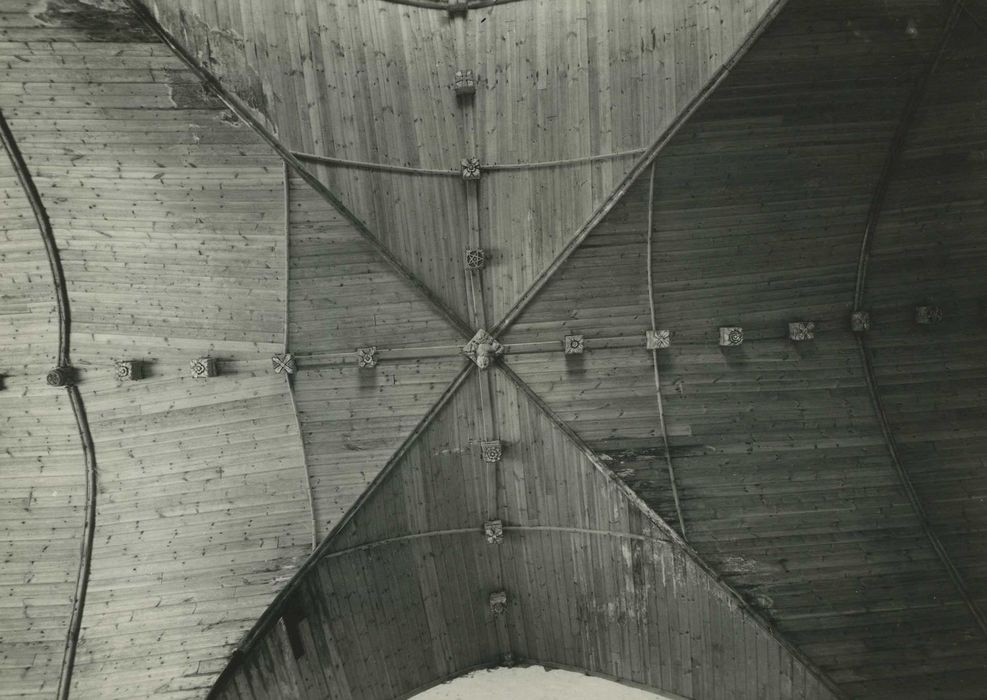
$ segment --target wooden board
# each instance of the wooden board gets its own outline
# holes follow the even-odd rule
[[[0,148],[0,370],[5,388],[0,393],[0,470],[4,478],[0,502],[0,689],[0,694],[23,697],[50,697],[59,674],[78,570],[85,502],[85,464],[78,430],[65,390],[45,385],[45,374],[58,363],[58,325],[54,286],[41,233],[6,153]]]
[[[131,698],[134,691],[199,698],[246,627],[265,607],[311,546],[311,525],[301,444],[286,381],[272,372],[270,355],[281,349],[284,327],[285,237],[281,162],[261,140],[205,94],[168,48],[152,40],[128,12],[95,16],[91,5],[4,2],[2,18],[0,100],[51,219],[64,268],[72,314],[72,352],[95,446],[99,488],[92,569],[73,683],[72,695]],[[5,574],[24,578],[16,587],[18,622],[4,636],[12,664],[28,668],[0,681],[3,689],[51,695],[57,683],[79,557],[85,474],[72,414],[40,383],[55,347],[51,296],[47,266],[38,232],[28,246],[23,207],[9,209],[17,224],[3,227],[12,266],[2,276],[14,284],[9,357],[22,357],[10,383],[25,406],[4,414],[4,433],[17,445],[11,494],[26,504],[18,518],[23,521],[37,498],[48,522],[34,537],[18,528]],[[207,354],[219,359],[220,376],[209,380],[192,379],[189,361]],[[139,382],[117,381],[115,361],[141,360],[147,376]],[[48,584],[43,592],[26,584],[32,576]]]
[[[454,176],[462,158],[475,154],[484,165],[527,165],[603,156],[598,163],[577,162],[551,168],[484,172],[480,187],[480,240],[492,257],[485,281],[489,324],[499,320],[621,181],[643,149],[651,145],[712,79],[775,4],[770,0],[734,1],[721,6],[695,2],[626,5],[620,12],[607,3],[529,1],[471,10],[464,18],[438,11],[377,0],[351,4],[302,2],[278,9],[239,0],[154,0],[149,3],[165,27],[209,69],[275,126],[281,139],[294,150],[347,160],[451,172],[452,178],[426,174],[374,172],[343,165],[311,168],[447,306],[468,319],[462,258],[471,242],[464,184]],[[477,80],[476,97],[458,101],[451,87],[456,69],[473,69]]]
[[[302,364],[295,386],[320,536],[325,535],[354,502],[460,369],[464,360],[457,357],[457,347],[466,341],[406,282],[394,274],[341,216],[296,176],[289,181],[290,270],[288,343]],[[445,356],[433,359],[389,359],[387,350],[444,347]],[[374,346],[381,351],[380,364],[374,368],[358,368],[355,349]]]
[[[294,660],[284,654],[278,624],[256,630],[249,650],[226,674],[214,697],[304,697],[377,698],[400,697],[472,666],[498,664],[508,649],[518,660],[575,667],[589,672],[691,697],[718,698],[762,697],[832,698],[802,666],[683,550],[668,542],[637,505],[504,374],[492,377],[498,434],[506,448],[500,465],[482,462],[476,443],[485,409],[476,375],[469,378],[336,535],[282,603],[301,611],[304,655]],[[506,528],[503,544],[487,544],[481,527],[499,468],[498,509]],[[507,611],[500,621],[488,611],[487,595],[500,588],[508,593]],[[740,687],[735,677],[750,673],[750,689]],[[793,669],[799,669],[799,688],[792,688]]]
[[[653,213],[653,269],[656,326],[672,330],[672,348],[658,352],[665,423],[689,540],[727,580],[758,602],[785,633],[855,697],[896,697],[905,692],[932,697],[974,697],[982,685],[984,640],[925,536],[894,471],[869,396],[854,338],[848,328],[860,241],[874,190],[909,93],[930,60],[948,11],[934,3],[908,3],[889,13],[879,3],[791,3],[656,161]],[[646,172],[505,336],[508,344],[560,341],[567,332],[586,334],[587,355],[567,358],[558,353],[509,355],[508,362],[669,521],[674,512],[657,411],[654,372],[642,335],[651,326],[646,275],[650,183]],[[982,258],[969,232],[979,230],[978,169],[958,150],[950,178],[938,190],[915,181],[901,189],[898,220],[915,215],[915,191],[929,190],[925,224],[892,224],[883,290],[885,305],[899,305],[914,277],[900,263],[910,254],[914,271],[931,245],[951,250],[930,224],[953,181],[968,193],[944,225],[954,233],[963,261],[949,267],[967,302],[958,309],[969,316],[974,295],[982,294]],[[902,311],[888,317],[879,354],[905,429],[917,430],[919,409],[907,399],[917,382],[928,382],[928,411],[938,411],[950,425],[929,426],[929,438],[951,428],[972,441],[970,451],[956,457],[957,471],[978,449],[978,400],[972,356],[976,338],[951,344],[958,382],[966,382],[955,411],[941,413],[951,402],[932,390],[945,357],[937,350],[921,365],[909,339],[916,332]],[[979,125],[978,90],[959,78],[939,88],[953,109],[939,136]],[[971,502],[945,525],[962,558],[977,546],[976,523]],[[913,431],[904,433],[906,450],[921,440],[928,483],[938,482],[940,459]],[[786,338],[789,321],[816,321],[816,341],[796,345]],[[743,326],[746,340],[739,349],[718,348],[718,326]],[[640,337],[640,349],[593,349],[593,338]],[[931,176],[926,158],[911,177]],[[956,139],[976,150],[979,136]],[[979,563],[963,559],[978,582]],[[904,374],[925,366],[925,380]]]
[[[617,186],[646,149],[658,139],[741,46],[775,4],[769,0],[749,2],[602,3],[598,2],[533,0],[473,10],[467,16],[467,55],[478,74],[476,117],[481,161],[494,164],[543,163],[619,154],[623,156],[594,163],[579,162],[544,169],[492,172],[481,183],[481,231],[494,256],[493,273],[487,279],[488,316],[498,322]]]
[[[890,174],[889,191],[878,221],[867,275],[864,304],[873,310],[875,331],[866,338],[883,405],[892,429],[902,465],[912,481],[932,525],[981,609],[987,608],[987,575],[982,556],[987,509],[984,505],[985,482],[980,467],[987,444],[984,415],[987,404],[987,369],[983,360],[987,333],[983,307],[987,297],[987,251],[982,234],[987,220],[987,166],[980,156],[985,146],[984,124],[987,86],[981,67],[987,47],[987,35],[961,15],[911,124],[896,166]],[[951,694],[973,693],[986,665],[971,658],[969,667],[959,679],[942,673],[937,682]],[[922,326],[915,323],[914,306],[926,303],[943,307],[944,321],[938,326]]]

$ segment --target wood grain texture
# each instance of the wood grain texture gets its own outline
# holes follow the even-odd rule
[[[987,82],[978,66],[984,61],[987,34],[961,18],[931,79],[908,132],[896,166],[891,172],[887,196],[876,228],[864,304],[874,309],[875,331],[867,337],[870,359],[900,460],[914,486],[930,522],[979,607],[987,606],[987,576],[978,552],[983,550],[984,482],[978,476],[987,439],[983,429],[987,387],[982,347],[986,339],[983,315],[987,289],[983,278],[987,265],[987,249],[980,234],[987,219],[984,194],[987,183],[987,169],[979,155],[984,149],[983,123],[987,101]],[[927,328],[914,323],[914,306],[931,303],[943,307],[944,323]],[[949,687],[962,689],[964,680],[947,677],[940,682]],[[967,680],[984,671],[984,664],[974,664],[965,675]]]
[[[702,2],[663,4],[632,3],[620,8],[581,1],[512,3],[471,10],[463,19],[427,9],[374,0],[367,2],[296,3],[280,9],[237,0],[154,0],[148,3],[166,27],[228,85],[277,127],[280,137],[295,150],[343,159],[438,170],[456,169],[462,158],[475,153],[484,163],[509,165],[581,158],[635,150],[651,145],[749,35],[774,3],[764,0],[715,6]],[[584,162],[535,171],[489,171],[481,181],[480,229],[493,261],[486,282],[487,317],[496,321],[511,307],[636,162],[634,155],[593,163]],[[450,307],[467,317],[461,256],[469,243],[464,184],[452,179],[312,165],[312,169]],[[451,88],[455,70],[468,67],[477,73],[476,142],[461,126],[460,106]]]
[[[383,265],[343,218],[302,183],[292,179],[285,241],[281,162],[128,15],[69,0],[0,0],[0,96],[51,211],[64,257],[76,327],[73,340],[102,469],[96,557],[75,686],[78,696],[132,697],[135,687],[175,697],[200,697],[226,665],[229,652],[299,565],[310,544],[309,488],[321,536],[339,523],[462,367],[458,336]],[[980,698],[987,650],[927,542],[891,469],[846,322],[862,223],[903,102],[931,54],[944,2],[794,1],[658,159],[653,207],[644,181],[636,183],[513,327],[505,343],[558,345],[567,331],[587,334],[588,354],[517,352],[506,359],[654,510],[675,521],[663,457],[668,447],[681,481],[685,519],[693,546],[855,698]],[[308,612],[299,630],[307,655],[296,660],[288,622],[261,635],[221,688],[227,697],[393,697],[513,653],[696,697],[832,697],[703,568],[661,537],[624,493],[499,373],[490,403],[471,378],[351,518],[290,600]],[[760,2],[650,4],[523,1],[469,12],[464,18],[382,1],[272,4],[255,0],[156,0],[163,21],[296,149],[414,167],[454,168],[469,144],[449,82],[465,56],[476,55],[480,159],[503,163],[578,157],[649,144],[767,10]],[[921,108],[881,219],[867,293],[877,323],[870,350],[898,443],[935,526],[981,601],[987,594],[983,550],[983,382],[984,215],[982,27],[959,32]],[[78,559],[82,462],[67,405],[38,382],[53,362],[53,296],[23,202],[0,169],[0,320],[8,390],[0,395],[0,457],[14,480],[0,512],[0,695],[50,696]],[[633,157],[530,171],[489,171],[480,182],[480,242],[494,254],[485,292],[491,321],[512,304],[621,178]],[[465,317],[462,250],[472,234],[462,182],[447,178],[313,166],[405,264]],[[673,347],[659,354],[669,440],[660,439],[650,353],[644,349],[650,265],[659,326],[673,329]],[[394,356],[368,372],[334,356],[368,345],[454,350],[438,360]],[[297,410],[269,363],[287,328],[300,361]],[[114,359],[145,359],[150,378],[123,386],[112,377]],[[188,378],[188,358],[218,355],[223,375],[204,383]],[[948,320],[933,329],[911,325],[912,304],[940,303]],[[493,514],[504,517],[508,539],[493,558],[479,528]],[[494,434],[507,444],[499,470],[478,461],[477,442]],[[506,627],[487,613],[486,595],[500,586],[512,592]],[[746,344],[728,352],[715,347],[717,325],[743,325]],[[792,346],[786,323],[816,320],[816,343]],[[297,427],[311,458],[308,484]]]
[[[651,146],[742,44],[775,3],[765,0],[750,2],[607,3],[534,0],[470,11],[467,17],[468,30],[467,51],[479,74],[476,107],[481,161],[498,164],[532,163],[631,151]],[[493,272],[487,279],[488,316],[498,322],[635,165],[638,155],[594,163],[581,163],[544,170],[490,172],[481,182],[481,229],[494,256]]]
[[[466,153],[452,83],[457,64],[455,40],[435,41],[435,37],[447,34],[450,18],[444,13],[372,0],[368,2],[297,3],[280,5],[240,0],[187,1],[161,0],[147,3],[164,26],[230,89],[266,118],[286,145],[296,151],[356,160],[455,170]],[[424,177],[313,165],[309,168],[352,210],[385,245],[449,307],[465,319],[463,255],[468,242],[463,184],[453,178]]]
[[[4,389],[0,396],[0,467],[4,482],[0,508],[0,697],[52,697],[56,688],[73,604],[85,508],[84,457],[70,402],[64,390],[45,385],[45,374],[58,363],[59,327],[54,286],[42,236],[6,153],[0,153],[0,352]]]
[[[657,161],[653,259],[658,327],[672,329],[672,348],[659,354],[669,438],[691,543],[732,584],[764,608],[783,632],[855,697],[977,697],[982,685],[984,642],[925,537],[890,464],[846,320],[853,293],[857,249],[874,186],[909,90],[927,62],[948,10],[935,3],[907,3],[889,12],[877,3],[791,3]],[[507,361],[662,514],[672,514],[653,401],[653,383],[642,333],[648,325],[645,247],[647,224],[646,182],[638,182],[507,334],[507,343],[559,341],[568,332],[584,333],[591,349],[593,337],[640,336],[642,349],[588,351],[583,357],[511,355]],[[815,320],[818,339],[806,346],[787,340],[788,321]],[[730,351],[716,347],[717,326],[744,326],[745,345]],[[953,120],[977,122],[978,102],[971,95],[968,108],[951,111]],[[971,298],[982,266],[974,245],[968,284]],[[915,332],[901,313],[888,322],[906,334]],[[908,278],[901,276],[886,298],[900,300]],[[946,531],[965,541],[958,518]],[[930,214],[943,189],[928,198]],[[904,392],[904,366],[895,382]],[[971,436],[979,409],[971,409]]]
[[[296,397],[313,492],[320,537],[325,536],[353,504],[463,366],[463,359],[453,357],[431,360],[382,361],[375,369],[359,370],[354,362],[341,366],[300,368],[295,385]]]
[[[289,334],[291,350],[302,358],[307,355],[353,353],[357,347],[404,348],[460,345],[466,342],[411,286],[391,271],[343,218],[296,175],[289,180],[289,202],[288,223],[291,240],[289,307]]]
[[[498,467],[479,460],[483,403],[475,381],[467,381],[348,523],[332,539],[329,551],[303,582],[293,603],[306,612],[301,628],[306,655],[291,660],[277,625],[269,627],[232,667],[213,697],[403,698],[417,688],[473,666],[499,663],[501,654],[486,597],[502,586],[508,593],[507,627],[509,648],[519,659],[571,666],[695,698],[832,698],[826,691],[697,566],[677,551],[591,462],[504,374],[494,377],[497,430],[506,447],[498,489],[507,531],[503,545],[486,544],[481,527]],[[396,579],[393,566],[406,572]]]
[[[306,488],[299,440],[285,381],[271,372],[269,354],[280,349],[283,323],[284,238],[280,162],[270,149],[208,96],[168,48],[150,39],[126,11],[94,16],[91,5],[6,3],[3,18],[2,59],[9,68],[0,78],[3,104],[49,212],[63,260],[73,318],[72,350],[99,460],[99,504],[91,580],[73,682],[73,696],[133,697],[135,688],[176,697],[197,697],[210,685],[236,639],[268,603],[309,547]],[[204,354],[219,358],[222,376],[206,381],[191,379],[188,362]],[[142,360],[148,377],[140,382],[118,382],[114,360]],[[84,485],[82,462],[77,462],[75,483],[52,491],[72,495]],[[25,679],[45,672],[44,647],[38,643],[39,660]],[[60,552],[57,525],[45,546]],[[78,567],[77,542],[66,561]],[[69,510],[60,515],[81,529]]]
[[[306,449],[320,537],[325,535],[354,502],[460,369],[464,360],[455,357],[455,347],[466,341],[413,289],[391,271],[335,210],[295,176],[289,181],[289,229],[291,240],[289,307],[289,346],[302,363],[295,385],[301,428]],[[382,349],[449,346],[451,355],[432,361],[383,359],[375,369],[357,368],[355,349],[372,346]],[[319,356],[337,355],[336,364],[319,365]]]

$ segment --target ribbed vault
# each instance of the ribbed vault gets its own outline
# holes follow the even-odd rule
[[[473,668],[523,660],[583,670],[691,698],[756,697],[760,689],[771,689],[773,697],[828,698],[840,697],[744,607],[668,528],[539,405],[508,371],[473,371],[445,399],[428,424],[392,463],[255,628],[212,693],[214,698],[400,697]],[[505,450],[497,463],[486,462],[480,450],[487,422],[495,425]],[[503,527],[502,542],[490,542],[477,524],[496,520]],[[494,416],[485,415],[484,382],[492,387]],[[504,594],[504,609],[496,611],[491,600]]]
[[[615,3],[469,2],[256,3],[239,0],[0,0],[0,100],[11,159],[2,163],[3,412],[0,417],[8,491],[0,516],[5,568],[0,583],[0,686],[18,696],[179,696],[397,698],[475,667],[525,661],[578,669],[692,698],[980,698],[987,679],[983,552],[984,322],[987,206],[983,2],[844,2]],[[477,328],[492,330],[506,353],[482,371],[460,349]],[[42,384],[44,372],[70,360],[76,379],[65,394]],[[216,358],[220,376],[193,380],[189,359]],[[787,335],[790,321],[813,321],[815,340],[795,343]],[[120,382],[114,362],[139,361],[146,378]],[[718,327],[743,326],[740,347],[718,347]],[[646,350],[645,331],[670,330],[671,347]],[[454,73],[474,70],[475,92],[457,96]],[[291,352],[295,372],[279,377],[269,358]],[[850,311],[870,312],[868,333],[851,331]],[[464,181],[460,160],[475,155],[481,177]],[[466,248],[486,251],[482,269],[466,269]],[[563,336],[579,334],[585,352],[565,355]],[[503,528],[503,542],[487,541],[492,520]],[[918,305],[942,320],[916,323]]]

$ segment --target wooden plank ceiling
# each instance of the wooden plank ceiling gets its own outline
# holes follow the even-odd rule
[[[43,690],[50,696],[53,678],[57,683],[66,633],[70,621],[82,531],[80,526],[85,500],[84,458],[75,421],[66,393],[53,391],[43,383],[45,375],[56,363],[59,336],[54,285],[43,242],[27,199],[5,154],[0,160],[0,346],[3,389],[0,418],[0,448],[3,482],[0,510],[0,679],[4,694],[29,696]]]
[[[134,697],[134,691],[200,697],[249,620],[262,612],[283,579],[310,550],[306,485],[291,401],[284,380],[270,372],[270,352],[281,348],[284,238],[281,164],[268,147],[204,92],[178,59],[130,16],[74,3],[4,2],[0,34],[2,107],[51,220],[69,294],[72,354],[98,460],[98,495],[93,548],[82,553],[92,563],[72,684],[73,697]],[[13,661],[0,686],[21,696],[53,697],[58,686],[68,620],[51,630],[47,621],[72,607],[82,530],[84,472],[77,429],[71,444],[58,450],[39,449],[15,476],[27,530],[10,528],[4,532],[4,548],[36,546],[44,553],[3,568],[5,577],[54,583],[43,590],[20,591],[3,616],[4,646]],[[63,392],[42,383],[55,345],[41,328],[30,336],[39,348],[11,347],[5,358],[22,357],[10,379],[15,443],[42,442],[64,422],[55,412]],[[19,296],[52,282],[45,275],[7,266],[26,248],[20,225],[5,229],[4,283],[15,282]],[[206,354],[220,359],[222,376],[206,381],[190,378],[189,360]],[[141,360],[147,379],[123,383],[116,377],[116,360]],[[44,324],[56,325],[49,308],[39,307]]]
[[[387,268],[370,247],[337,212],[295,174],[289,180],[290,281],[288,303],[288,346],[300,362],[295,385],[299,416],[313,492],[318,539],[322,538],[352,505],[461,368],[464,360],[458,351],[465,339],[404,281]],[[354,348],[376,346],[383,362],[370,372],[357,368]],[[443,355],[429,357],[437,349]]]
[[[287,5],[245,0],[152,0],[147,3],[168,30],[231,89],[267,118],[285,144],[295,150],[324,157],[418,169],[418,174],[383,172],[351,167],[312,168],[418,277],[465,320],[471,316],[462,290],[467,282],[462,263],[466,247],[486,248],[498,273],[488,278],[484,302],[489,325],[501,318],[633,166],[640,151],[653,143],[726,62],[776,3],[772,0],[712,4],[698,1],[624,4],[534,0],[472,10],[461,15],[379,0],[354,3],[305,1]],[[461,159],[476,154],[486,172],[479,183],[477,220],[471,222],[458,174]],[[451,88],[456,69],[473,69],[477,83],[476,99],[464,105]],[[582,159],[603,156],[600,162],[570,162],[563,167],[538,168],[531,165]]]
[[[212,694],[218,698],[397,698],[471,668],[500,663],[506,655],[541,663],[574,668],[694,698],[837,698],[770,633],[738,605],[738,601],[646,512],[614,477],[601,468],[507,375],[493,369],[491,375],[474,371],[320,551],[260,625]],[[495,464],[482,460],[480,446],[491,423],[505,446],[502,460]],[[481,523],[495,517],[507,524],[502,543],[488,543]],[[490,610],[489,594],[507,591],[506,611],[499,615]],[[491,385],[496,413],[488,414],[482,383]]]
[[[931,523],[981,610],[987,610],[987,506],[987,475],[983,469],[987,435],[987,369],[984,349],[987,337],[987,244],[983,232],[987,226],[987,130],[987,74],[981,69],[987,57],[987,34],[968,20],[958,23],[931,78],[926,94],[917,110],[897,165],[892,169],[886,202],[875,230],[863,304],[873,310],[876,328],[868,350],[902,465],[910,475]],[[972,685],[984,686],[984,661],[978,645],[970,644],[959,657],[965,657],[967,670],[957,660],[957,672],[942,681],[945,689],[958,694]],[[914,324],[914,306],[933,305],[942,308],[943,322],[932,327]],[[945,621],[940,619],[938,628],[926,634],[938,638]]]
[[[68,401],[40,379],[55,364],[59,322],[44,244],[14,172],[3,161],[0,254],[5,391],[0,396],[4,474],[15,478],[0,515],[4,568],[0,576],[0,694],[48,698],[65,675],[65,629],[82,616],[71,688],[77,697],[203,696],[225,666],[217,696],[393,698],[471,668],[514,658],[576,668],[693,698],[980,698],[987,683],[987,638],[975,615],[987,604],[983,558],[984,337],[985,109],[983,1],[951,14],[953,2],[828,0],[644,3],[521,0],[456,13],[382,0],[280,4],[250,0],[148,0],[164,27],[236,97],[202,91],[201,78],[118,0],[0,0],[0,105],[50,217],[70,299],[72,356],[99,466],[94,546],[83,545],[84,460]],[[495,327],[508,352],[498,367],[480,373],[459,352],[468,328]],[[257,114],[319,181],[282,166],[269,135],[243,122]],[[220,359],[220,377],[192,380],[187,363],[204,354]],[[450,84],[457,68],[476,71],[477,95],[458,100]],[[141,359],[149,377],[137,383],[116,380],[114,361]],[[75,590],[80,548],[92,567],[84,615]],[[855,337],[846,317],[853,307],[871,311],[873,331]],[[794,346],[786,323],[814,320],[816,340]],[[298,363],[293,378],[276,376],[270,358],[289,349]],[[941,325],[915,326],[914,305],[942,306]],[[717,327],[744,326],[744,345],[719,349]],[[644,331],[670,328],[671,348],[647,352]],[[505,450],[499,463],[483,462],[478,444],[497,436]],[[496,517],[506,526],[503,544],[487,544],[481,524]],[[463,184],[458,161],[476,153],[482,178]],[[481,273],[463,269],[467,246],[489,251]],[[585,354],[563,355],[562,335],[584,334]],[[508,593],[505,615],[491,613],[487,596]],[[355,349],[371,347],[376,367],[358,367]],[[324,541],[284,593],[277,594],[320,539]]]
[[[934,549],[891,461],[849,323],[861,241],[882,169],[914,87],[932,62],[952,3],[884,4],[836,2],[790,3],[720,87],[656,160],[653,187],[646,173],[506,334],[505,343],[520,350],[578,332],[597,350],[572,363],[558,354],[511,354],[507,362],[669,522],[678,523],[661,432],[665,429],[688,540],[715,568],[765,610],[786,634],[854,697],[980,697],[987,677],[985,636]],[[914,117],[877,226],[864,307],[874,307],[870,356],[905,471],[910,474],[933,527],[975,598],[983,599],[983,484],[976,475],[983,462],[983,344],[984,254],[983,82],[984,34],[962,12]],[[649,215],[653,222],[654,304],[658,327],[672,330],[672,347],[657,354],[664,422],[658,415],[653,361],[639,349],[603,349],[650,327],[647,276]],[[937,327],[916,326],[912,314],[917,304],[944,305],[948,320]],[[789,321],[815,320],[816,341],[796,345],[786,338]],[[716,347],[718,326],[743,326],[745,343],[735,350]]]

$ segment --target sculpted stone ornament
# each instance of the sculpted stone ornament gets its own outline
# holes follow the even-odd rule
[[[275,373],[285,373],[289,375],[294,374],[296,370],[296,361],[291,353],[286,353],[284,354],[275,354],[272,358],[272,362]]]
[[[479,160],[477,157],[468,157],[461,160],[462,174],[462,178],[465,180],[479,180],[481,176],[481,170]]]
[[[723,347],[734,347],[739,346],[743,343],[744,337],[743,329],[740,327],[719,327],[719,345]]]
[[[658,330],[646,330],[646,349],[651,350],[666,349],[670,347],[670,330],[660,329]]]
[[[72,367],[68,366],[58,366],[49,371],[46,376],[46,381],[49,386],[60,387],[69,386],[74,384],[74,371]]]
[[[490,366],[493,359],[503,353],[503,346],[483,329],[479,329],[469,342],[464,345],[462,350],[464,354],[471,358],[480,369],[485,369]]]
[[[565,335],[563,342],[564,354],[568,355],[583,354],[585,350],[585,340],[583,335],[579,334],[572,335]]]
[[[203,357],[190,361],[190,367],[193,378],[207,378],[217,376],[218,372],[217,366],[215,358],[207,357]]]
[[[481,441],[481,454],[484,462],[491,463],[497,463],[502,459],[503,453],[502,444],[500,440],[493,440],[489,441]]]
[[[814,340],[815,323],[811,321],[805,321],[803,322],[795,322],[789,323],[789,338],[796,342]]]
[[[457,70],[455,74],[454,85],[454,91],[457,96],[470,96],[475,94],[476,87],[474,75],[472,70],[466,69],[464,70]]]
[[[120,361],[116,363],[116,374],[117,378],[124,381],[131,380],[138,380],[143,378],[143,365],[138,361],[126,360],[128,361]]]
[[[372,347],[360,348],[357,349],[358,363],[361,368],[372,368],[376,366],[378,362],[377,346],[370,346]]]
[[[506,591],[497,591],[489,595],[489,606],[492,613],[496,616],[504,614],[507,608],[507,596]]]
[[[915,322],[921,325],[932,325],[942,322],[944,316],[942,307],[932,306],[917,306],[915,309]]]
[[[850,324],[852,332],[861,333],[870,330],[871,326],[871,320],[869,312],[865,311],[856,311],[851,314]]]
[[[482,249],[467,249],[465,256],[465,265],[467,270],[478,270],[482,269],[486,266],[487,258],[486,251]]]
[[[492,544],[502,544],[504,537],[502,520],[492,520],[484,523],[484,533],[487,543]]]

